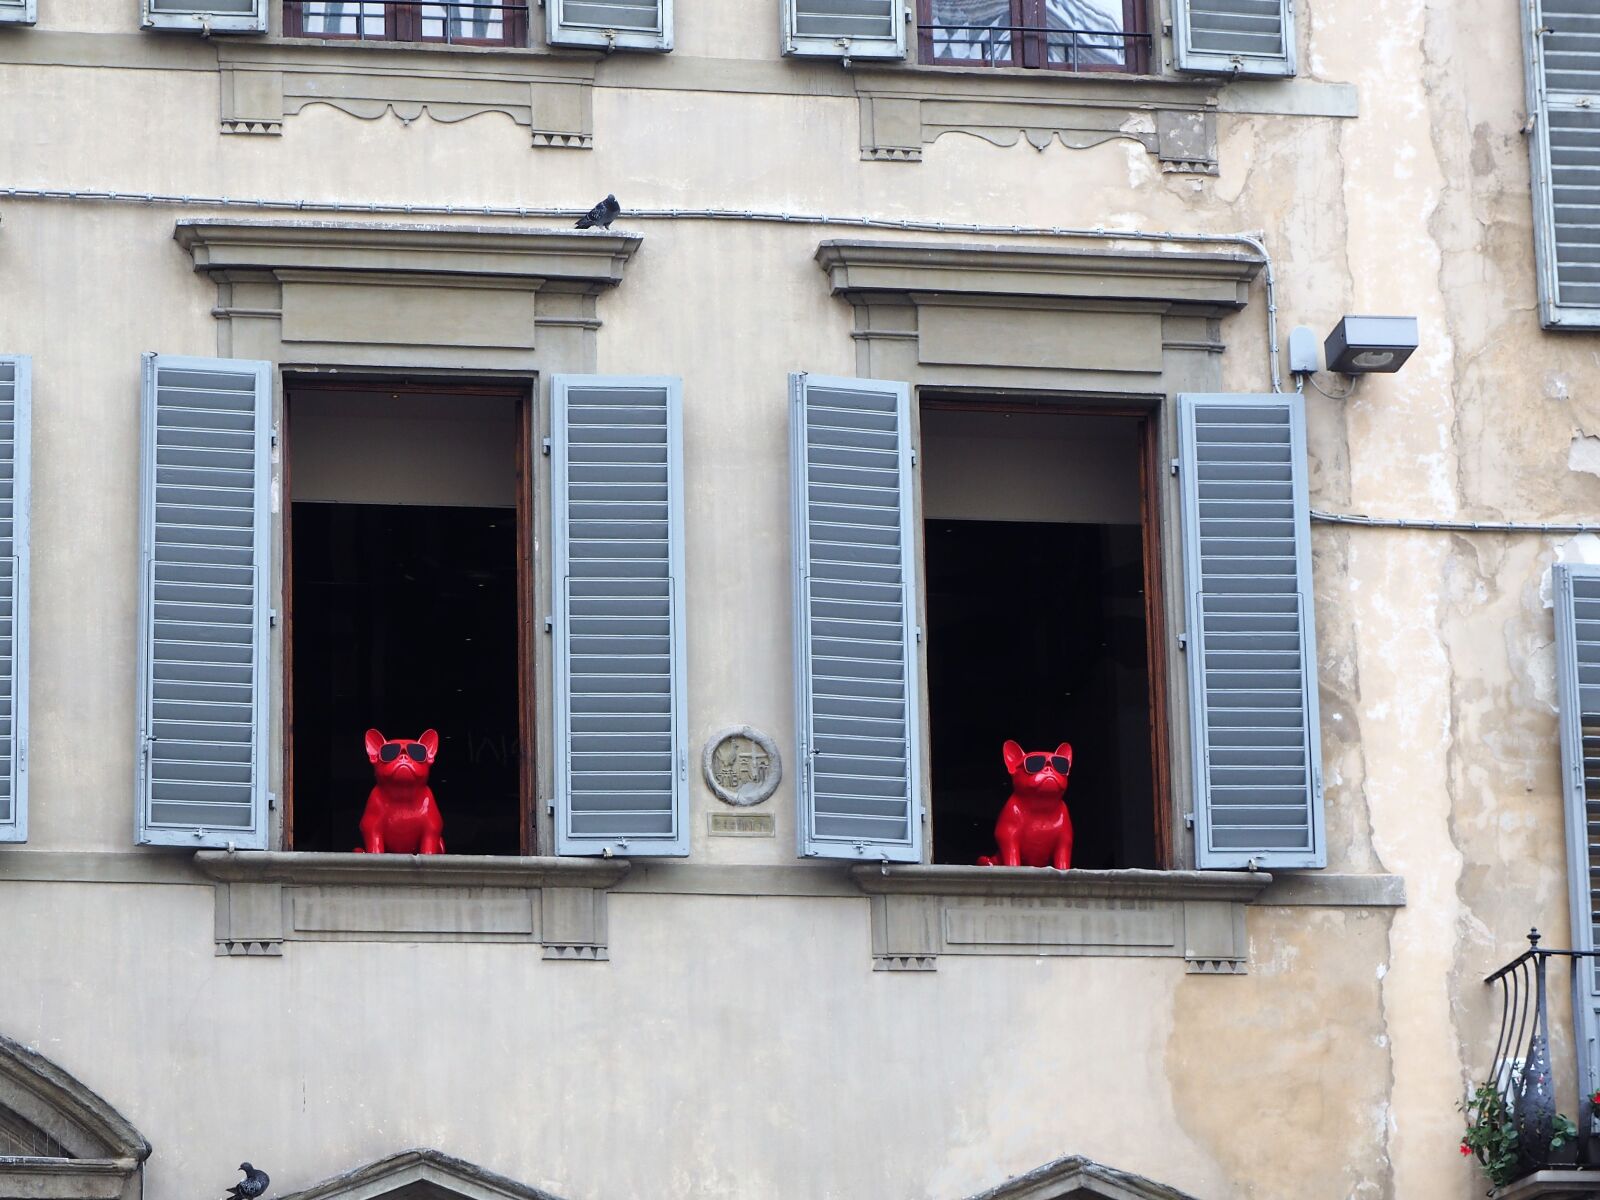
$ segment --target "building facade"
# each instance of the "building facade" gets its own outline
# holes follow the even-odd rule
[[[246,1159],[271,1172],[271,1196],[891,1198],[1461,1200],[1488,1186],[1461,1141],[1463,1097],[1487,1081],[1543,1129],[1530,1078],[1553,1080],[1551,1107],[1587,1126],[1598,990],[1584,958],[1548,960],[1549,1071],[1533,1016],[1502,1044],[1502,989],[1482,981],[1528,945],[1593,950],[1586,730],[1600,726],[1600,538],[1600,315],[1590,228],[1592,5],[1574,0],[544,0],[536,5],[229,0],[0,0],[0,709],[0,1196],[219,1196]],[[986,866],[1009,775],[1069,778],[1073,869]],[[430,768],[446,854],[417,854],[403,827],[365,822],[373,776]],[[1349,374],[1304,359],[1345,316],[1414,317],[1417,349],[1353,348]],[[1600,1195],[1600,1172],[1525,1156],[1517,1196]],[[573,224],[609,192],[622,212]]]

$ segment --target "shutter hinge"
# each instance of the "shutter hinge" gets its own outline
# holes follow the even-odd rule
[[[556,807],[554,798],[550,798],[546,800],[547,813],[554,816]]]
[[[549,437],[542,439],[542,452],[544,456],[550,456],[552,452],[552,443]]]
[[[274,422],[270,432],[270,446],[275,447],[279,446],[279,426]]]
[[[911,448],[909,453],[911,465],[916,465],[918,460],[917,451],[915,448]]]
[[[929,809],[924,805],[920,807],[920,814],[922,823],[926,824],[929,820]]]
[[[1193,830],[1195,823],[1195,814],[1192,812],[1187,812],[1184,815],[1185,828]]]
[[[275,810],[277,807],[277,797],[275,792],[268,792],[267,797],[269,810]]]
[[[276,609],[269,609],[269,627],[276,627],[278,623],[278,613]]]
[[[1170,467],[1170,473],[1173,475],[1178,475],[1180,470],[1180,460],[1176,458],[1171,460]]]
[[[547,634],[553,632],[553,617],[547,616],[544,620],[544,629]]]
[[[1178,645],[1180,652],[1186,652],[1188,648],[1188,636],[1186,632],[1181,632],[1176,635]]]
[[[921,643],[923,639],[923,631],[920,625],[915,628],[915,636],[917,643]]]

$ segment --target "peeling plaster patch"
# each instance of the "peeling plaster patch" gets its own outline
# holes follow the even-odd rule
[[[1576,472],[1580,471],[1600,476],[1600,437],[1579,432],[1573,435],[1569,448],[1568,465],[1569,469]]]
[[[1547,609],[1553,608],[1552,568],[1555,562],[1568,563],[1595,564],[1600,563],[1600,536],[1586,533],[1574,536],[1556,548],[1556,558],[1545,569],[1541,577],[1539,595],[1542,606]]]
[[[1129,135],[1152,134],[1156,133],[1156,126],[1153,114],[1138,112],[1130,115],[1119,127],[1120,131]]]

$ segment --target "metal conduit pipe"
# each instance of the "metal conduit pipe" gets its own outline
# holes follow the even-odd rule
[[[1600,524],[1575,522],[1479,521],[1373,517],[1361,514],[1335,513],[1313,509],[1310,513],[1311,520],[1327,523],[1370,527],[1472,533],[1532,533],[1556,535],[1571,535],[1600,532]]]
[[[1275,270],[1262,233],[1179,233],[1120,229],[984,224],[901,218],[848,217],[755,210],[692,208],[627,209],[626,220],[726,220],[998,236],[1046,237],[1246,246],[1263,259],[1270,383],[1274,394],[1282,391],[1278,332]],[[585,208],[395,203],[224,197],[80,189],[0,187],[0,199],[35,199],[375,215],[528,218],[575,218],[589,211]]]

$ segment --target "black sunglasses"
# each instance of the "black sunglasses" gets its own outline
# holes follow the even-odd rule
[[[1069,773],[1071,768],[1071,761],[1063,755],[1053,755],[1036,754],[1026,756],[1023,762],[1024,769],[1032,774],[1043,770],[1047,761],[1058,774],[1065,775]]]
[[[403,745],[396,743],[386,743],[380,748],[379,755],[380,760],[386,763],[396,761],[403,752],[416,762],[425,762],[427,758],[426,748],[420,742],[411,742]]]

